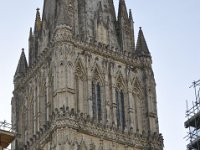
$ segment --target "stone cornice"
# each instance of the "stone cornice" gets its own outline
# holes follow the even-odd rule
[[[70,39],[67,41],[58,42],[54,43],[54,46],[57,46],[61,44],[65,44],[70,43],[74,45],[74,47],[76,47],[86,52],[96,54],[105,58],[109,58],[113,60],[113,61],[117,61],[125,64],[129,66],[140,68],[149,67],[151,67],[152,62],[151,57],[152,56],[148,55],[139,56],[125,52],[121,52],[116,48],[104,44],[99,42],[84,42],[72,39],[70,41]]]
[[[45,125],[43,129],[41,129],[39,133],[38,131],[36,136],[35,134],[26,144],[26,146],[28,145],[32,147],[37,147],[38,145],[42,145],[47,142],[46,141],[50,140],[52,133],[58,129],[70,128],[75,130],[81,133],[89,135],[105,140],[111,141],[132,147],[146,147],[151,146],[159,149],[164,146],[163,145],[163,138],[161,134],[151,133],[145,133],[141,134],[137,132],[135,133],[134,133],[130,131],[122,131],[115,126],[113,125],[104,125],[100,123],[97,123],[91,119],[87,116],[82,114],[78,114],[74,113],[74,110],[68,111],[68,108],[66,108],[62,107],[60,110],[56,109],[52,117],[52,122]]]
[[[33,77],[34,77],[40,67],[44,64],[45,64],[47,59],[52,57],[52,51],[54,46],[64,44],[70,43],[74,45],[73,46],[83,50],[84,51],[89,53],[93,53],[105,58],[111,59],[113,61],[117,61],[125,64],[133,68],[147,68],[151,67],[151,65],[152,61],[150,56],[136,57],[131,56],[126,53],[118,52],[112,48],[101,43],[92,43],[87,43],[69,39],[69,41],[64,42],[56,42],[53,44],[52,44],[51,48],[47,49],[46,49],[38,56],[37,61],[37,62],[30,67],[29,67],[27,72],[24,76],[22,80],[21,78],[20,81],[20,85],[18,85],[16,81],[15,88],[16,89],[21,87],[19,86],[24,87],[22,86]]]

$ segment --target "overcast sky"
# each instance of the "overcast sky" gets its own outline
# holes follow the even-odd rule
[[[187,131],[184,127],[186,104],[186,100],[188,100],[190,105],[194,97],[194,90],[188,87],[192,84],[192,81],[200,79],[200,63],[199,59],[200,53],[200,4],[200,0],[126,0],[127,6],[128,9],[132,9],[135,23],[135,35],[137,38],[137,33],[140,26],[142,27],[150,51],[153,59],[153,66],[157,87],[158,115],[159,115],[160,131],[164,135],[165,150],[182,150],[186,149],[186,141],[183,139]],[[43,0],[23,0],[17,1],[6,0],[1,2],[0,17],[0,121],[4,120],[11,121],[11,109],[10,102],[12,97],[13,85],[13,76],[15,72],[20,54],[23,47],[27,55],[29,28],[33,26],[35,17],[35,11],[37,7],[42,8]],[[115,0],[117,6],[119,1]]]

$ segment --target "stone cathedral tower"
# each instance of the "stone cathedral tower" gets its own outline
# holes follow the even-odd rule
[[[131,11],[127,12],[125,0],[119,0],[119,8],[117,17],[116,15],[113,0],[44,0],[44,6],[42,18],[38,8],[37,10],[34,29],[30,29],[29,44],[29,56],[28,63],[23,49],[22,51],[14,78],[14,89],[12,101],[12,123],[18,134],[12,145],[12,150],[163,150],[163,140],[162,136],[159,132],[156,102],[156,85],[152,68],[152,60],[141,27],[138,34],[137,43],[135,43],[134,34],[133,18]]]

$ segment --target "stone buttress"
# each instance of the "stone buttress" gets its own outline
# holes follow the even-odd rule
[[[29,40],[28,63],[23,49],[14,78],[14,88],[12,102],[12,123],[18,134],[12,145],[12,150],[35,150],[39,149],[44,150],[145,150],[163,150],[163,140],[162,136],[159,132],[159,128],[157,110],[156,85],[152,68],[152,59],[141,27],[139,30],[138,37],[135,41],[134,32],[134,22],[131,10],[127,11],[125,0],[119,0],[118,16],[116,16],[113,0],[44,0],[43,14],[41,16],[38,8],[36,12],[35,27],[30,29]]]

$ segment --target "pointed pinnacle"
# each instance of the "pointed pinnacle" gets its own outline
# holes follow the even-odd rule
[[[40,11],[39,10],[41,9],[37,8],[36,11],[35,25],[35,32],[36,32],[40,31],[41,27],[41,22]]]
[[[33,35],[32,30],[32,28],[30,28],[29,37],[29,41],[31,39]]]
[[[14,78],[16,78],[26,73],[28,66],[28,65],[24,51],[24,48],[22,48],[21,56],[20,57],[16,71],[15,76],[14,74]]]
[[[129,20],[133,20],[132,11],[133,10],[129,9]]]
[[[136,53],[140,55],[150,55],[150,53],[145,39],[142,29],[142,27],[139,27],[139,29],[138,38],[136,48]]]
[[[119,18],[123,18],[128,19],[128,15],[126,5],[125,0],[120,0],[119,3],[118,17]]]

